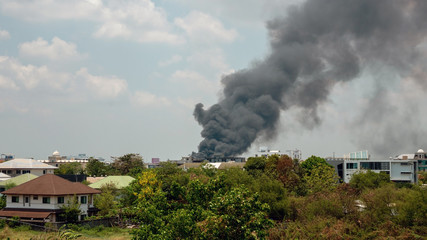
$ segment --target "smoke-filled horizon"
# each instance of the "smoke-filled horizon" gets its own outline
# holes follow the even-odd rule
[[[194,116],[203,129],[201,133],[203,139],[199,146],[199,153],[209,157],[216,153],[228,156],[238,155],[247,151],[258,137],[273,138],[277,135],[280,113],[294,107],[299,108],[306,114],[303,125],[318,125],[321,121],[318,112],[318,106],[325,102],[336,83],[350,81],[358,77],[369,66],[384,66],[393,71],[402,79],[411,75],[421,86],[427,86],[424,71],[426,62],[425,56],[421,49],[426,40],[427,32],[427,1],[419,0],[400,1],[396,0],[352,0],[348,1],[336,0],[311,0],[290,9],[286,17],[273,20],[267,23],[270,39],[271,53],[262,60],[247,68],[223,77],[222,82],[224,87],[222,96],[218,103],[205,110],[203,104],[197,104],[194,111]]]

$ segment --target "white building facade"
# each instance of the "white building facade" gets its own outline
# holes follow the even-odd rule
[[[398,182],[402,182],[417,183],[417,176],[418,168],[416,160],[401,160],[392,159],[388,160],[344,160],[343,167],[343,182],[349,183],[353,175],[357,173],[370,170],[374,172],[379,173],[383,172],[389,175],[391,181]]]

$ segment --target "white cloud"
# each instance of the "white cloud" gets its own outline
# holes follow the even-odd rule
[[[18,87],[11,79],[4,76],[0,75],[0,89],[7,89],[16,90],[20,89]]]
[[[152,107],[167,106],[171,105],[170,101],[166,98],[164,97],[158,96],[149,92],[143,91],[136,91],[131,97],[131,101],[134,105],[142,107]]]
[[[218,72],[222,73],[231,71],[230,67],[227,65],[226,60],[224,54],[222,50],[218,48],[214,48],[210,49],[206,49],[198,51],[191,55],[186,59],[190,65],[199,70],[205,72],[213,73],[218,76]]]
[[[202,91],[206,93],[211,93],[215,91],[219,88],[219,84],[211,82],[205,78],[205,77],[198,73],[194,71],[183,70],[179,70],[172,74],[170,82],[181,84],[179,85],[184,85],[184,88],[190,89],[197,92]]]
[[[0,3],[2,11],[5,15],[13,16],[30,22],[37,21],[68,20],[75,20],[90,21],[99,24],[93,34],[96,38],[120,38],[140,42],[156,42],[172,44],[180,44],[184,42],[183,38],[173,33],[171,24],[168,22],[166,14],[162,9],[158,7],[150,0],[139,0],[119,1],[111,0],[103,1],[99,0],[83,1],[76,1],[33,0],[21,1],[5,0]]]
[[[182,61],[182,56],[178,55],[173,55],[172,57],[164,61],[161,61],[157,64],[162,67],[163,67],[171,65],[179,62]]]
[[[154,3],[149,0],[142,0],[140,1],[132,1],[118,2],[112,1],[102,8],[100,12],[100,20],[102,23],[101,27],[94,33],[94,36],[100,38],[120,38],[142,42],[159,42],[173,44],[178,44],[183,42],[182,38],[172,33],[170,24],[167,19],[166,14],[161,8],[156,7]]]
[[[8,31],[4,30],[0,30],[0,40],[9,39],[10,37],[10,35]]]
[[[266,21],[278,16],[282,16],[287,13],[287,9],[290,5],[294,5],[303,2],[302,0],[270,0],[266,1],[254,0],[212,0],[208,1],[192,0],[171,0],[180,3],[191,9],[195,9],[214,15],[219,18],[224,19],[236,25],[246,26],[252,28],[256,27],[263,28]]]
[[[41,85],[51,88],[56,89],[62,89],[67,82],[68,82],[70,78],[69,74],[65,73],[59,73],[49,70],[47,66],[40,66],[40,67],[29,64],[30,65],[25,65],[21,64],[18,60],[8,57],[4,56],[0,56],[0,73],[4,78],[8,79],[14,83],[16,87],[22,86],[26,89],[33,89]]]
[[[102,6],[102,1],[99,0],[89,1],[72,0],[66,1],[44,0],[28,0],[24,1],[4,0],[1,3],[1,9],[4,15],[17,17],[24,20],[32,22],[37,21],[66,20],[73,19],[94,19]]]
[[[184,30],[192,41],[198,42],[202,42],[207,43],[219,41],[224,42],[230,42],[234,41],[237,36],[237,32],[233,29],[228,30],[224,27],[220,21],[207,14],[193,10],[190,14],[183,18],[177,18],[173,21],[176,25]]]
[[[118,78],[114,76],[108,77],[91,75],[86,68],[81,68],[76,74],[77,76],[82,78],[85,83],[86,87],[97,97],[102,98],[115,98],[127,91],[127,83],[125,80]]]
[[[22,43],[19,48],[20,55],[27,57],[46,58],[52,60],[70,59],[74,59],[82,57],[82,55],[78,53],[76,45],[73,43],[67,42],[57,37],[54,37],[51,42],[51,44],[42,38],[38,38],[37,40],[29,42]]]

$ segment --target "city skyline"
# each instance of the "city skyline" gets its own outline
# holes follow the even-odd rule
[[[158,157],[162,160],[176,159],[196,151],[201,139],[202,128],[193,117],[194,106],[201,101],[207,108],[223,98],[221,77],[248,68],[265,59],[271,50],[267,22],[288,16],[288,7],[292,5],[301,6],[303,1],[216,1],[176,0],[155,2],[150,0],[118,2],[97,0],[85,1],[18,1],[0,0],[0,116],[3,136],[0,141],[0,152],[26,158],[44,159],[56,150],[67,155],[85,154],[106,158],[139,152],[146,162]],[[427,116],[424,105],[427,75],[423,65],[415,65],[408,71],[385,65],[361,63],[362,70],[354,80],[334,85],[325,101],[317,107],[318,123],[310,122],[301,108],[295,107],[281,111],[275,138],[257,138],[245,155],[250,155],[262,146],[283,150],[300,149],[305,157],[312,155],[326,156],[339,155],[365,149],[378,159],[427,148],[426,130]],[[419,59],[426,60],[427,44],[425,39],[415,45]]]

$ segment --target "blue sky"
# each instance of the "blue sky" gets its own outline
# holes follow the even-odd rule
[[[163,160],[178,159],[197,150],[201,130],[192,114],[195,104],[202,102],[206,106],[214,104],[221,95],[221,76],[249,66],[252,62],[263,58],[269,52],[269,42],[265,24],[270,19],[286,15],[285,8],[299,1],[220,0],[118,1],[89,0],[84,1],[24,0],[26,1],[0,0],[0,121],[1,127],[0,153],[13,153],[17,157],[32,157],[45,160],[55,149],[65,155],[76,155],[80,153],[107,158],[130,153],[140,153],[147,162],[153,157],[159,157]],[[357,81],[335,88],[328,103],[321,107],[322,125],[308,130],[301,127],[295,119],[298,114],[296,109],[283,113],[281,128],[277,138],[270,142],[256,141],[248,155],[260,146],[283,150],[301,148],[304,157],[314,154],[322,156],[345,153],[370,148],[360,141],[359,133],[365,133],[362,138],[370,134],[370,127],[356,131],[348,129],[362,108],[367,104],[364,98],[370,96],[371,79],[376,77],[368,74]],[[413,91],[411,83],[399,83],[394,84],[395,90],[390,92],[390,100],[396,91]],[[402,151],[416,151],[419,147],[416,142],[397,150],[389,155],[398,154]],[[420,98],[410,98],[414,106],[422,107]],[[400,109],[406,108],[397,101],[392,105]]]

